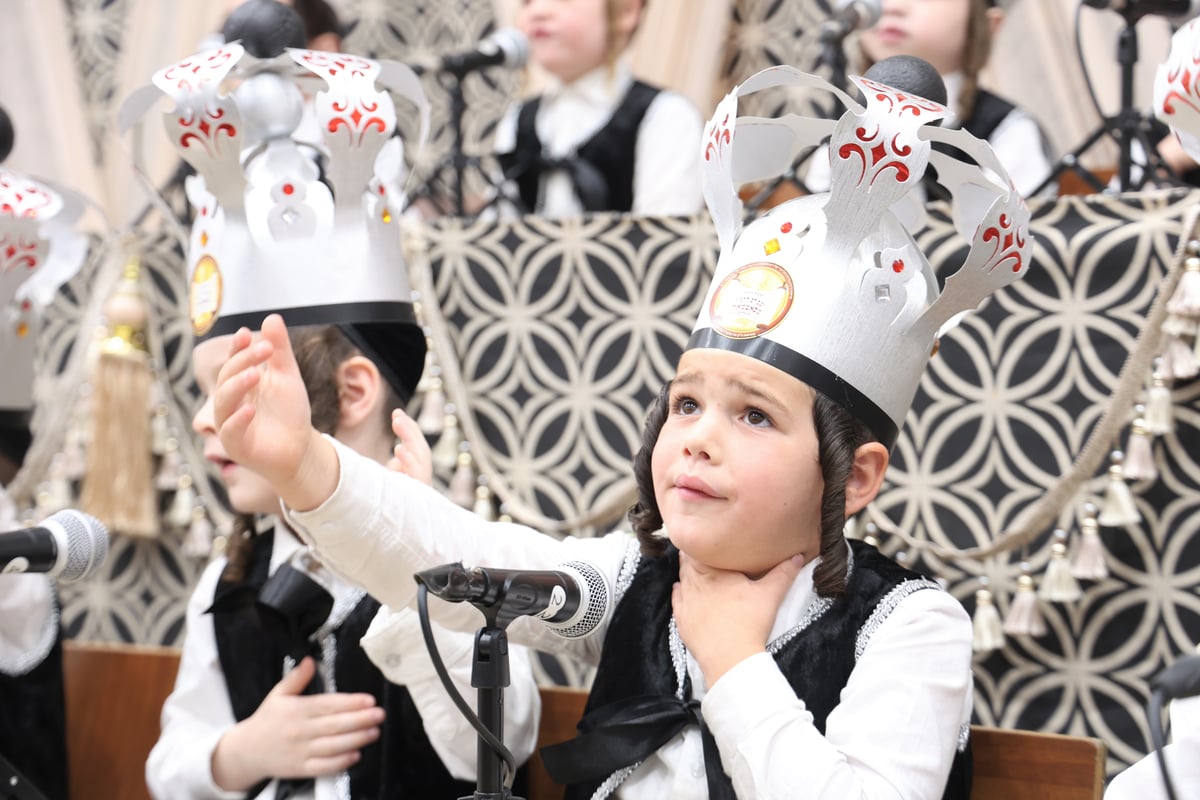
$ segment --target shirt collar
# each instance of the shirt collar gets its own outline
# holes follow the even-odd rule
[[[617,61],[611,71],[606,63],[586,73],[571,83],[554,82],[545,90],[545,96],[552,100],[569,99],[593,105],[602,106],[613,105],[625,95],[633,81],[632,71],[629,56],[622,56]]]

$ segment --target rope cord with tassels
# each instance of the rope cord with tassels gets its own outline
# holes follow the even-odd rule
[[[1174,293],[1184,270],[1187,247],[1195,237],[1200,208],[1192,207],[1185,218],[1174,263],[1163,278],[1142,330],[1124,364],[1106,410],[1086,441],[1076,461],[1036,503],[1024,511],[1013,525],[988,544],[967,548],[955,548],[913,538],[872,505],[867,507],[869,517],[883,532],[896,536],[911,549],[928,552],[944,560],[981,559],[1020,547],[1052,527],[1066,505],[1086,481],[1092,478],[1101,462],[1111,451],[1113,442],[1124,424],[1124,415],[1131,408],[1159,347],[1163,323],[1167,314],[1166,305]]]
[[[442,371],[443,384],[456,409],[456,416],[466,441],[479,443],[485,440],[470,410],[465,381],[447,325],[439,307],[428,259],[428,240],[426,224],[406,218],[405,225],[406,259],[410,266],[410,278],[420,297],[423,321],[430,328],[430,337]],[[548,533],[566,534],[612,521],[622,515],[636,499],[636,485],[632,478],[624,482],[627,486],[618,485],[619,494],[608,504],[588,514],[561,520],[552,519],[526,503],[502,476],[483,446],[471,448],[471,455],[480,473],[486,477],[488,487],[500,500],[508,514],[515,520]]]

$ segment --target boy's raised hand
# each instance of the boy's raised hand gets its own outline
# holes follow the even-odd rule
[[[230,459],[264,476],[287,505],[297,510],[307,510],[323,502],[336,488],[338,476],[336,452],[312,426],[309,400],[282,318],[274,314],[267,317],[258,336],[243,328],[233,335],[228,359],[219,372],[212,396],[214,419],[222,445]]]
[[[303,695],[316,670],[312,657],[306,657],[275,686],[252,715],[236,725],[221,738],[212,756],[213,781],[225,791],[246,791],[264,779],[314,777],[342,771],[360,759],[360,749],[377,739],[384,714],[370,694],[327,693]]]
[[[764,651],[779,607],[804,563],[804,557],[798,554],[779,564],[755,580],[740,572],[713,568],[699,563],[680,552],[680,581],[673,586],[672,605],[680,637],[701,668],[708,686],[712,687],[728,670],[748,657]]]
[[[397,408],[392,411],[392,430],[398,441],[393,450],[393,456],[387,463],[388,469],[405,474],[432,487],[433,470],[431,449],[417,422],[402,409]]]

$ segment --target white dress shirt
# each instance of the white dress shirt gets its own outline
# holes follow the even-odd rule
[[[940,799],[958,742],[971,715],[971,622],[961,606],[945,592],[924,589],[907,595],[869,637],[837,705],[829,715],[824,736],[814,727],[811,715],[767,653],[743,660],[710,688],[690,654],[686,663],[698,699],[739,798],[892,798],[908,800]],[[576,558],[594,565],[619,592],[637,555],[637,539],[622,531],[598,538],[558,540],[517,524],[489,523],[407,476],[389,472],[331,439],[340,457],[339,487],[322,506],[307,512],[286,511],[291,524],[316,548],[324,562],[354,579],[392,608],[404,608],[415,599],[416,584],[396,577],[449,562],[524,569],[549,569]],[[666,744],[632,773],[614,795],[626,798],[705,798],[707,790],[700,732],[692,725]],[[591,637],[565,640],[527,616],[509,626],[510,638],[547,651],[572,655],[593,664],[598,661],[607,619]],[[772,630],[772,639],[797,625],[816,598],[812,582],[813,562],[802,570],[781,605]],[[468,604],[430,604],[442,624],[471,631],[478,625],[478,613]]]
[[[1029,197],[1050,174],[1055,166],[1047,150],[1047,143],[1036,121],[1020,107],[1013,109],[997,126],[987,139],[999,161],[1008,172],[1017,191],[1024,197]],[[830,171],[828,147],[822,145],[810,158],[805,183],[812,193],[829,191],[830,186]],[[961,120],[957,99],[961,91],[964,76],[958,72],[943,76],[951,109],[956,117],[943,125],[958,124]],[[923,197],[923,190],[919,185],[913,192],[921,192]],[[1051,186],[1046,192],[1054,194]]]
[[[223,557],[208,564],[191,597],[186,614],[186,634],[176,685],[162,708],[162,732],[149,757],[145,774],[152,795],[159,800],[241,800],[246,792],[225,792],[213,783],[211,759],[219,739],[236,723],[216,645],[212,615],[204,612],[212,605],[216,585],[227,561]],[[432,746],[453,776],[466,780],[475,779],[476,745],[474,735],[448,697],[428,658],[415,612],[394,619],[392,632],[403,647],[386,653],[366,646],[371,630],[363,639],[364,647],[389,680],[405,685],[419,711]],[[505,740],[517,759],[523,761],[534,750],[540,702],[527,651],[515,647],[510,654],[512,685],[505,693]],[[459,690],[469,700],[475,696],[470,681],[473,636],[435,629],[441,655]],[[313,791],[295,796],[301,800],[344,800],[345,784],[342,774],[317,777]],[[276,525],[270,568],[272,574],[303,545],[282,525]],[[358,593],[358,589],[336,578],[331,589],[335,604]],[[277,783],[272,780],[257,797],[274,799]]]
[[[697,110],[682,95],[663,89],[652,100],[639,127],[635,152],[628,154],[634,163],[633,202],[631,212],[636,215],[683,215],[697,213],[704,207],[701,189],[700,150],[703,122]],[[553,83],[542,95],[534,126],[545,152],[554,159],[568,157],[606,125],[634,81],[627,57],[617,61],[611,76],[608,67],[597,68],[569,84]],[[535,212],[555,219],[584,213],[569,176],[561,170],[542,177],[541,207]],[[513,104],[498,125],[493,147],[497,153],[511,152],[515,145],[519,104]]]
[[[59,617],[51,580],[42,574],[0,574],[0,673],[12,676],[24,675],[42,663],[53,648],[58,633]]]
[[[1200,798],[1200,696],[1172,701],[1169,708],[1172,743],[1165,745],[1163,753],[1176,798]],[[1104,795],[1105,800],[1166,800],[1167,796],[1157,753],[1151,752],[1112,779]]]

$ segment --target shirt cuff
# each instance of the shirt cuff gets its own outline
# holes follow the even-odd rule
[[[761,652],[745,659],[726,672],[709,690],[701,702],[701,711],[706,724],[717,742],[723,763],[733,764],[740,743],[749,739],[771,718],[783,711],[811,724],[813,717],[786,679],[769,653]],[[787,702],[780,702],[781,698],[788,698]]]
[[[354,539],[358,532],[354,526],[344,525],[343,517],[352,511],[345,504],[355,505],[356,500],[346,495],[355,495],[360,502],[363,497],[378,497],[382,494],[381,479],[381,470],[362,468],[363,457],[328,434],[322,434],[333,446],[338,458],[339,472],[337,484],[332,494],[320,505],[308,511],[297,511],[280,504],[282,514],[292,528],[299,534],[306,544],[335,545],[346,539]],[[356,492],[346,492],[343,487],[354,485],[362,488]]]

